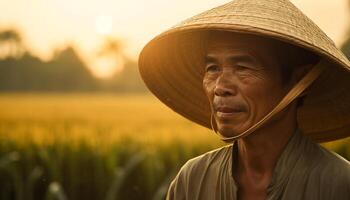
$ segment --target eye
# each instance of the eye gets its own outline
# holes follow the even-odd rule
[[[244,70],[251,69],[249,67],[242,65],[238,65],[235,67],[239,70]]]
[[[235,67],[237,71],[255,71],[259,69],[255,66],[251,64],[245,63],[240,63],[242,64],[237,64]]]
[[[206,68],[206,72],[212,73],[219,72],[220,71],[220,67],[217,65],[208,65]]]

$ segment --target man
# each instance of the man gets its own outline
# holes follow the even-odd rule
[[[193,17],[157,37],[147,44],[140,56],[140,72],[146,84],[157,97],[176,112],[197,123],[212,129],[220,135],[221,139],[232,144],[212,151],[190,160],[184,165],[169,187],[167,199],[315,199],[350,199],[350,163],[320,146],[314,142],[327,141],[349,136],[350,132],[350,73],[350,63],[327,36],[292,4],[286,0],[237,0]]]

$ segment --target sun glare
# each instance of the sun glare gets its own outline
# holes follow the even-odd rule
[[[95,75],[99,78],[109,78],[113,76],[116,73],[122,70],[124,66],[124,64],[123,59],[119,56],[113,57],[105,56],[103,57],[99,57],[92,60],[91,59],[92,70],[93,70]]]
[[[113,25],[113,18],[110,16],[97,16],[95,19],[95,30],[97,34],[102,35],[108,35],[112,33]]]

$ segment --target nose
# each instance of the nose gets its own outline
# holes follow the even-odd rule
[[[236,95],[237,91],[236,81],[234,76],[229,72],[222,72],[222,74],[217,78],[215,87],[214,92],[216,96],[220,96],[223,97],[228,96],[232,96]]]

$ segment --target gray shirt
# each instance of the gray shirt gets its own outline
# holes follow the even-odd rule
[[[331,152],[307,138],[301,132],[297,131],[288,142],[283,151],[278,161],[273,173],[272,180],[267,190],[268,200],[350,200],[350,163],[335,153]],[[232,144],[214,150],[189,160],[181,169],[169,187],[167,196],[167,200],[236,200],[238,188],[236,183],[232,175],[233,158],[233,153],[237,148],[236,144]]]

